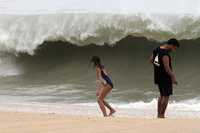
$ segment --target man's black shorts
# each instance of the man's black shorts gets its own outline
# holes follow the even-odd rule
[[[160,93],[161,96],[169,96],[173,94],[173,86],[171,82],[165,82],[163,83],[158,83],[158,86]]]

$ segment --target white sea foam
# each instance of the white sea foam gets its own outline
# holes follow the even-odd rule
[[[6,104],[2,100],[0,104],[0,111],[23,112],[45,113],[53,113],[60,114],[86,116],[100,116],[101,114],[97,103],[78,103],[74,104],[60,103],[46,103],[28,102],[24,102],[23,98],[19,97],[17,98],[7,97]],[[154,99],[153,100],[149,102],[145,102],[141,101],[132,103],[119,103],[121,104],[112,103],[112,105],[116,108],[117,112],[116,116],[121,117],[121,116],[130,117],[144,117],[148,118],[155,117],[156,115],[157,101],[158,100]],[[178,102],[173,102],[169,104],[167,111],[167,116],[174,118],[178,117],[179,118],[200,118],[199,108],[200,104],[199,100],[195,99],[190,100]]]
[[[180,111],[200,111],[200,102],[199,98],[193,98],[195,99],[191,99],[177,102],[175,101],[170,102],[169,105],[169,110]],[[113,105],[119,108],[124,109],[136,109],[147,110],[151,110],[155,108],[156,106],[157,108],[157,99],[153,99],[152,101],[148,102],[140,101],[128,103],[113,103]],[[96,106],[96,103],[83,103],[79,104],[75,104],[77,105],[90,106]]]
[[[0,70],[0,78],[3,77],[15,76],[19,75],[23,73],[22,68],[21,70],[20,66],[16,65],[14,59],[13,60],[12,56],[8,56],[6,55],[0,54],[0,67],[1,65]]]

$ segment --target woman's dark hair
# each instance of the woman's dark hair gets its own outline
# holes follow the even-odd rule
[[[101,61],[99,57],[97,56],[93,56],[91,60],[91,63],[95,64],[94,65],[94,67],[101,67]]]
[[[169,45],[172,45],[178,47],[180,47],[179,41],[177,39],[173,38],[169,39],[166,43]]]

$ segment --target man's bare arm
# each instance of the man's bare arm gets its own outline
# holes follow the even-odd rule
[[[153,63],[154,58],[153,60],[153,54],[152,54],[149,59],[149,62],[152,63]]]
[[[169,57],[167,56],[163,56],[162,60],[163,60],[164,67],[167,73],[171,78],[173,83],[176,84],[177,84],[176,78],[175,75],[171,69],[169,65]]]

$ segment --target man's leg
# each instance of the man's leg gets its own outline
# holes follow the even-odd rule
[[[161,95],[158,99],[157,110],[157,117],[160,118],[161,114],[161,103],[162,97]]]
[[[166,109],[168,105],[169,97],[170,96],[165,96],[164,99],[163,112],[162,112],[165,116]]]
[[[168,104],[169,98],[169,96],[162,96],[161,101],[161,111],[160,109],[161,117],[159,118],[165,118],[165,112]]]

